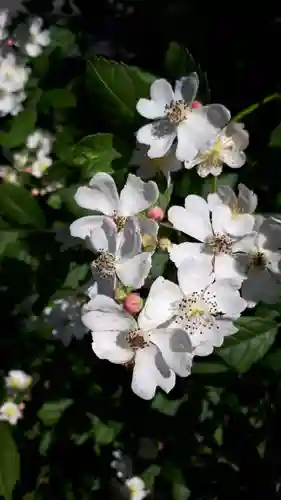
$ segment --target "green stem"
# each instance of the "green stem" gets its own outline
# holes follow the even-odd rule
[[[216,193],[217,189],[217,177],[215,176],[213,176],[212,187],[213,185],[213,192]]]
[[[279,93],[275,93],[271,95],[266,97],[261,101],[250,106],[237,114],[233,119],[234,121],[238,121],[250,114],[261,106],[270,102],[274,100],[278,100],[281,99],[281,94]]]

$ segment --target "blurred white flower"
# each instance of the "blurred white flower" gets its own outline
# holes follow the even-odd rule
[[[140,478],[136,476],[125,481],[125,485],[126,485],[130,492],[130,500],[142,500],[147,496],[149,492],[146,489],[144,481]]]
[[[241,298],[237,289],[233,287],[229,281],[223,279],[215,282],[211,263],[201,258],[189,258],[182,262],[178,270],[178,278],[179,286],[161,277],[157,278],[150,290],[150,300],[148,299],[141,313],[142,319],[146,327],[152,328],[157,317],[157,322],[166,324],[169,328],[176,329],[186,334],[193,350],[193,354],[205,356],[211,354],[214,348],[222,345],[224,336],[233,334],[238,330],[233,324],[233,320],[238,318],[246,307],[247,303]],[[186,363],[187,365],[190,354],[179,350],[178,355],[187,356]],[[184,345],[182,340],[182,351],[184,351]]]
[[[241,252],[240,257],[244,267],[247,278],[243,283],[241,291],[243,297],[247,302],[249,307],[255,306],[257,302],[261,301],[269,304],[277,302],[281,291],[281,255],[280,251],[281,247],[281,226],[270,219],[261,219],[257,225],[257,230],[241,239],[236,245],[236,251]]]
[[[158,187],[154,181],[144,182],[139,178],[129,173],[126,183],[119,196],[115,183],[112,177],[108,174],[100,172],[93,177],[90,182],[88,187],[79,187],[75,195],[76,203],[83,208],[104,214],[105,215],[93,215],[80,218],[71,224],[70,229],[72,236],[84,239],[96,228],[101,226],[105,217],[110,217],[114,222],[118,230],[122,230],[128,219],[142,212],[155,203],[159,195]],[[156,222],[153,227],[157,226]]]
[[[41,18],[37,18],[32,21],[29,29],[30,37],[28,41],[25,46],[25,50],[27,54],[31,57],[37,57],[43,52],[43,48],[50,44],[50,32],[47,30],[42,30],[43,21]]]
[[[20,370],[12,370],[10,371],[9,371],[8,375],[5,379],[5,384],[8,389],[12,389],[22,391],[28,389],[32,383],[32,377],[24,372]]]
[[[221,174],[224,163],[232,168],[239,168],[243,166],[246,160],[246,157],[244,151],[248,145],[249,139],[249,134],[244,128],[244,124],[232,122],[223,131],[219,132],[217,136],[211,139],[201,148],[195,158],[184,163],[185,168],[190,169],[196,166],[198,175],[201,177],[205,177],[209,175],[217,176]]]
[[[122,231],[118,233],[116,226],[112,220],[105,217],[102,226],[93,230],[90,235],[89,240],[92,248],[98,255],[94,261],[92,267],[94,278],[97,281],[99,294],[113,296],[118,278],[122,284],[133,289],[138,289],[143,286],[145,280],[148,275],[151,268],[151,253],[141,251],[141,237],[136,227],[133,219],[129,220]]]
[[[12,401],[7,401],[3,403],[3,404],[0,408],[0,421],[5,421],[11,424],[11,425],[15,425],[18,421],[18,420],[22,418],[22,413],[18,405]]]
[[[0,41],[1,41],[5,40],[8,34],[6,29],[8,22],[8,10],[5,9],[0,11]]]
[[[184,77],[177,81],[175,87],[175,92],[167,80],[161,79],[155,80],[150,87],[150,93],[151,99],[140,99],[137,104],[137,109],[140,114],[146,118],[156,120],[140,128],[136,134],[138,142],[149,146],[148,155],[151,158],[163,157],[170,149],[174,140],[177,138],[176,157],[181,161],[191,161],[205,144],[208,141],[214,138],[219,130],[227,124],[230,118],[230,113],[225,107],[219,104],[214,104],[194,108],[193,103],[198,89],[199,83],[198,75],[192,72],[188,77]]]
[[[81,305],[80,301],[72,297],[64,298],[57,299],[49,306],[43,310],[43,318],[45,323],[53,327],[52,332],[55,338],[61,341],[66,347],[70,344],[72,337],[81,340],[87,332],[87,330],[81,322]]]
[[[168,393],[175,386],[175,372],[169,368],[175,361],[180,354],[171,350],[170,342],[174,333],[173,329],[162,328],[157,321],[157,314],[152,328],[147,328],[142,319],[142,313],[137,321],[123,309],[122,305],[117,304],[112,298],[102,295],[96,295],[86,306],[82,312],[82,320],[86,327],[91,330],[93,339],[92,348],[96,355],[101,359],[106,359],[113,363],[122,364],[132,363],[133,367],[132,390],[140,397],[147,400],[152,399],[158,386]],[[190,367],[185,366],[185,375],[190,374]]]
[[[231,235],[238,237],[243,236],[253,230],[255,222],[255,217],[253,214],[256,209],[258,200],[257,195],[242,184],[238,184],[238,198],[229,186],[222,186],[218,187],[217,192],[209,195],[208,198],[208,204],[211,210],[215,207],[221,206],[217,210],[217,214],[220,214],[221,222],[224,229],[226,231]]]
[[[140,177],[144,180],[150,179],[154,177],[158,172],[162,172],[166,179],[169,188],[171,181],[171,177],[170,173],[173,172],[179,171],[183,166],[182,162],[177,159],[175,155],[175,148],[176,147],[172,146],[171,151],[165,155],[159,158],[149,158],[147,154],[148,148],[142,144],[138,144],[135,150],[134,150],[129,164],[135,166],[139,166],[139,168],[136,172],[136,175]]]
[[[170,257],[177,267],[188,257],[199,256],[203,257],[208,262],[212,264],[214,269],[215,279],[231,279],[237,282],[237,286],[241,285],[245,275],[238,262],[234,254],[236,250],[236,239],[230,236],[225,230],[225,217],[222,213],[220,205],[212,207],[212,212],[209,204],[202,198],[196,195],[188,195],[185,200],[185,208],[178,206],[172,206],[168,212],[168,219],[177,230],[181,231],[195,239],[199,240],[200,243],[194,242],[185,242],[178,245],[174,243],[169,250]]]
[[[13,53],[8,53],[5,57],[0,60],[0,90],[13,93],[20,91],[23,89],[29,77],[30,69],[26,67],[19,64],[16,57]]]
[[[44,174],[46,171],[52,164],[53,163],[51,158],[42,154],[38,154],[36,159],[31,165],[31,172],[33,176],[37,178],[41,178]]]
[[[41,131],[42,130],[37,130],[31,134],[27,137],[26,145],[28,149],[33,150],[38,150],[38,152],[44,156],[48,156],[51,152],[53,139],[51,135],[47,132]]]
[[[4,181],[5,182],[13,184],[18,184],[18,174],[16,170],[9,166],[1,166],[0,169],[0,179],[1,177]]]
[[[28,155],[24,152],[18,152],[13,155],[14,166],[19,170],[21,170],[27,165],[28,159]]]

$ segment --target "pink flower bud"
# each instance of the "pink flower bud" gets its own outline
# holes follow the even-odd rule
[[[135,293],[130,293],[125,299],[123,303],[123,306],[125,310],[131,314],[136,314],[140,312],[143,306],[143,301],[139,294]]]
[[[33,188],[31,192],[33,196],[38,196],[40,193],[39,189],[37,188]]]
[[[7,41],[7,45],[10,46],[11,46],[15,45],[15,41],[12,39],[8,39]]]
[[[162,208],[157,206],[149,208],[147,214],[148,218],[155,220],[159,220],[159,221],[163,220],[164,216],[164,212]]]
[[[22,410],[25,408],[25,403],[23,402],[19,404],[19,409]]]
[[[194,100],[196,101],[193,101],[192,105],[192,109],[197,109],[203,106],[202,105],[199,101]]]
[[[25,167],[24,170],[25,172],[30,173],[32,172],[32,167]]]

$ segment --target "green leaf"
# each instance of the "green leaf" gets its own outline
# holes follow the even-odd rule
[[[150,277],[154,279],[155,279],[159,276],[163,275],[165,270],[166,265],[169,259],[169,256],[167,252],[162,252],[164,251],[157,250],[152,257],[152,265],[150,273]]]
[[[278,326],[274,320],[264,318],[252,317],[242,317],[236,323],[236,325],[239,329],[238,333],[225,339],[224,344],[221,348],[217,350],[217,354],[229,365],[236,369],[238,372],[243,373],[247,371],[250,367],[264,356],[274,342],[278,330]]]
[[[176,400],[171,400],[169,399],[164,395],[160,393],[157,393],[152,403],[152,408],[157,410],[162,413],[168,416],[175,416],[180,406],[184,401],[188,399],[187,395],[180,399]]]
[[[267,355],[262,362],[262,365],[269,369],[270,369],[277,373],[281,372],[281,349],[279,348],[267,354]]]
[[[164,193],[160,193],[157,201],[157,205],[159,206],[165,211],[170,202],[171,197],[173,190],[173,185],[171,184],[165,191]]]
[[[60,189],[60,195],[63,202],[66,206],[69,212],[73,214],[73,215],[77,217],[81,217],[89,214],[89,211],[78,206],[74,198],[74,196],[77,190],[77,185],[73,185],[75,186],[69,186],[68,188],[64,188]]]
[[[149,490],[152,490],[156,477],[160,474],[161,470],[160,466],[156,465],[157,464],[153,464],[147,468],[143,473],[141,476],[146,486]]]
[[[40,420],[47,426],[52,426],[57,423],[66,409],[73,403],[73,399],[64,399],[59,401],[53,402],[48,402],[43,405],[40,409],[37,414]]]
[[[223,186],[226,185],[233,189],[234,189],[238,179],[238,175],[234,173],[229,173],[231,174],[224,174],[217,177],[217,187]],[[209,177],[204,180],[204,183],[202,189],[201,196],[205,198],[207,197],[207,195],[213,192],[213,177]]]
[[[5,500],[12,500],[12,493],[17,481],[19,480],[20,474],[20,458],[9,427],[7,423],[0,423],[0,496],[3,496]]]
[[[191,492],[188,487],[183,484],[178,483],[174,483],[173,486],[172,492],[172,496],[173,500],[187,500],[190,498]]]
[[[108,445],[112,443],[115,438],[117,433],[115,428],[112,426],[107,425],[101,421],[98,417],[94,416],[91,416],[92,423],[93,427],[93,433],[95,440],[96,444],[101,445]]]
[[[72,160],[74,164],[83,167],[83,172],[86,177],[90,177],[96,172],[112,172],[112,161],[121,156],[113,146],[113,134],[105,134],[99,133],[95,135],[89,136],[83,139],[74,147]]]
[[[148,98],[150,85],[156,79],[153,75],[144,72],[138,68],[133,66],[129,66],[99,57],[95,57],[90,61],[88,61],[88,73],[91,86],[91,92],[97,96],[104,107],[104,113],[105,111],[107,120],[113,118],[130,123],[136,115],[136,103],[140,97]]]
[[[76,106],[76,99],[74,94],[67,88],[59,88],[55,89],[52,89],[43,93],[40,102],[40,108],[44,109],[47,108],[72,108]]]
[[[51,48],[59,48],[69,55],[76,47],[75,44],[76,39],[74,34],[69,30],[66,28],[59,26],[52,25],[50,28]]]
[[[272,132],[270,136],[270,140],[269,145],[271,147],[281,147],[281,122]]]
[[[67,276],[63,285],[63,288],[72,289],[76,289],[80,286],[80,282],[84,280],[88,274],[89,268],[88,264],[77,265],[73,264]]]
[[[197,374],[214,374],[223,373],[229,371],[229,367],[222,361],[218,360],[199,361],[195,360],[193,363],[192,368],[192,373]]]
[[[186,75],[191,72],[196,71],[196,64],[192,56],[187,49],[177,43],[177,42],[173,41],[169,43],[169,46],[165,56],[165,66],[167,70],[170,77],[174,79],[180,78]]]
[[[21,186],[7,183],[3,183],[0,187],[0,213],[12,222],[16,223],[17,225],[25,225],[41,229],[45,227],[45,216],[37,200],[26,190]]]
[[[19,237],[19,232],[17,231],[9,230],[11,231],[6,231],[0,230],[0,258],[4,255],[8,249],[9,246],[18,241]]]
[[[36,110],[34,106],[30,106],[24,110],[12,119],[11,126],[10,130],[1,137],[1,141],[4,146],[11,148],[22,146],[26,141],[28,135],[33,132],[35,127],[37,116]]]

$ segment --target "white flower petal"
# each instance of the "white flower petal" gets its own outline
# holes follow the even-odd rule
[[[251,306],[260,301],[269,304],[273,304],[277,302],[280,297],[280,285],[271,273],[266,269],[262,270],[258,269],[252,269],[248,275],[248,279],[244,281],[242,287],[241,292],[244,299],[248,301],[252,302]]]
[[[237,283],[237,286],[241,286],[242,281],[246,278],[241,268],[239,265],[239,261],[234,256],[222,253],[215,256],[214,265],[214,271],[216,280],[224,279],[228,279],[233,280]]]
[[[193,160],[196,156],[198,152],[198,149],[193,141],[193,133],[191,133],[190,128],[188,121],[180,123],[177,129],[177,139],[178,139],[176,151],[176,156],[179,161],[184,162],[189,162]]]
[[[50,32],[47,30],[45,30],[43,31],[37,35],[36,40],[37,43],[44,47],[48,46],[49,45],[51,40],[50,37]]]
[[[169,150],[171,146],[176,135],[173,127],[169,127],[168,134],[161,121],[157,122],[151,123],[145,125],[138,130],[136,135],[137,139],[141,144],[145,144],[150,146],[147,152],[149,158],[158,158],[164,156]]]
[[[202,245],[201,243],[183,242],[185,243],[176,244],[172,244],[171,248],[169,250],[169,254],[170,258],[174,263],[178,268],[182,262],[186,259],[190,257],[196,257],[200,255],[202,250]]]
[[[181,300],[182,296],[181,292],[178,286],[170,281],[165,279],[161,276],[155,280],[150,289],[150,291],[144,306],[139,316],[138,321],[140,328],[145,329],[149,329],[154,328],[170,319],[173,315],[175,311],[175,307],[179,300]]]
[[[246,156],[244,152],[240,150],[232,149],[226,149],[221,152],[221,157],[224,163],[226,163],[229,167],[234,168],[239,168],[243,166],[245,164],[246,160]]]
[[[75,195],[75,200],[78,205],[84,208],[102,213],[106,215],[112,216],[115,211],[118,211],[119,207],[119,198],[115,183],[110,175],[101,172],[95,175],[91,180],[88,187],[79,187]]]
[[[234,325],[232,321],[226,318],[217,318],[216,323],[218,329],[221,335],[223,335],[223,337],[229,336],[235,334],[238,330],[239,329],[235,326]]]
[[[224,106],[219,104],[211,104],[199,109],[202,113],[204,113],[207,119],[212,126],[218,129],[220,129],[224,127],[229,121],[231,117],[230,111]]]
[[[116,273],[121,282],[126,286],[134,289],[138,289],[142,287],[146,278],[150,272],[151,266],[151,253],[147,252],[143,252],[129,259],[123,260],[116,263]]]
[[[209,208],[207,203],[202,197],[195,195],[188,195],[185,199],[185,209],[199,215],[207,220],[207,223],[209,223],[210,214],[209,213]]]
[[[176,206],[172,206],[168,212],[168,220],[172,223],[175,228],[196,239],[203,242],[207,238],[212,237],[213,233],[209,219],[204,218],[198,214],[193,213],[186,210],[182,207]]]
[[[232,248],[233,252],[242,252],[247,254],[257,250],[257,234],[258,233],[254,232],[250,234],[245,236],[240,240],[234,243]]]
[[[156,387],[159,386],[167,393],[174,387],[175,381],[175,375],[166,365],[164,375],[159,371],[156,365],[156,357],[159,356],[156,346],[151,345],[136,352],[134,370],[133,369],[132,388],[133,392],[140,397],[147,400],[152,399],[156,391]]]
[[[208,342],[203,342],[196,346],[194,350],[194,355],[201,356],[208,356],[213,353],[214,348],[212,344]]]
[[[130,348],[126,349],[118,345],[118,340],[119,332],[115,331],[104,331],[102,332],[93,332],[92,335],[93,340],[92,344],[92,348],[96,355],[101,359],[106,359],[112,363],[123,364],[129,362],[133,357],[133,352]]]
[[[139,114],[148,119],[154,119],[164,117],[164,104],[158,101],[149,100],[147,99],[141,98],[138,102],[136,108],[139,113]]]
[[[156,183],[152,181],[144,182],[138,177],[134,175],[129,174],[125,185],[120,194],[120,214],[127,216],[137,214],[145,210],[149,207],[155,203],[159,195],[159,191]]]
[[[31,26],[30,24],[29,31],[31,35],[37,36],[41,29],[43,24],[43,22],[42,18],[34,18],[32,21]]]
[[[117,229],[115,223],[110,219],[105,216],[102,225],[103,226],[94,229],[90,232],[89,239],[92,249],[97,252],[109,252],[114,255],[116,251],[117,241]]]
[[[25,44],[25,52],[26,52],[28,56],[32,57],[36,57],[40,55],[42,53],[42,49],[40,45],[39,44],[31,43],[32,42]]]
[[[151,339],[154,344],[156,344],[161,352],[164,359],[168,366],[178,375],[184,377],[190,375],[191,371],[193,356],[193,350],[190,342],[186,334],[183,330],[163,329],[156,329],[151,332]],[[184,340],[182,345],[181,336]],[[178,336],[180,340],[176,340]]]
[[[229,234],[234,236],[237,237],[241,237],[247,234],[252,232],[254,227],[255,221],[255,217],[250,214],[245,213],[247,214],[239,214],[235,217],[232,217],[229,221],[228,226],[224,226],[227,227],[228,231]]]
[[[157,240],[158,230],[159,230],[159,226],[157,222],[144,216],[141,215],[136,218],[136,224],[138,227],[141,234],[142,235],[148,235],[152,237],[155,241]]]
[[[155,101],[162,103],[164,105],[168,104],[169,105],[175,98],[175,96],[172,88],[170,84],[167,80],[163,79],[156,79],[152,84],[150,88],[150,95],[152,100]]]
[[[90,236],[91,232],[95,229],[102,226],[104,218],[104,216],[94,215],[92,216],[87,216],[80,218],[73,222],[70,226],[70,232],[71,236],[79,238],[84,239],[88,236]]]
[[[256,209],[258,201],[257,195],[252,191],[250,190],[244,185],[240,183],[238,186],[238,206],[240,210],[244,213],[248,213],[252,214]]]
[[[135,255],[140,253],[142,248],[142,244],[141,235],[138,227],[136,218],[129,218],[126,223],[122,231],[118,233],[117,238],[117,258],[123,260],[134,257]]]
[[[220,311],[227,315],[228,318],[238,318],[243,310],[247,307],[247,303],[240,295],[238,290],[228,284],[227,280],[222,280],[214,282],[208,289],[208,293],[215,294],[218,307],[219,311]]]
[[[116,303],[112,298],[102,295],[98,295],[86,304],[86,308],[82,312],[82,321],[87,328],[92,331],[102,332],[105,331],[126,331],[136,327],[136,323],[134,319],[123,310],[122,306]]]
[[[194,292],[199,291],[204,289],[213,282],[214,278],[212,271],[212,260],[209,255],[200,254],[202,256],[195,258],[188,258],[182,262],[178,269],[178,279],[179,285],[181,290],[185,296],[192,294]]]
[[[207,201],[210,212],[211,211],[217,206],[221,206],[223,203],[223,201],[221,197],[218,193],[212,193],[207,196]],[[236,201],[236,196],[235,199]]]
[[[179,80],[176,81],[175,90],[175,94],[176,100],[183,100],[188,103],[191,103],[195,99],[199,85],[199,79],[197,73],[193,72],[187,77],[183,77]]]

